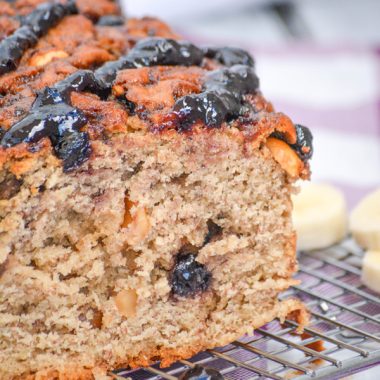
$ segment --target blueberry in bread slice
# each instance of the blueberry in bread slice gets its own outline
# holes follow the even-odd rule
[[[0,379],[91,379],[123,366],[144,366],[160,360],[163,367],[205,349],[225,344],[276,318],[295,317],[302,325],[308,320],[304,306],[296,299],[278,300],[279,293],[297,282],[291,278],[297,267],[295,252],[296,239],[291,220],[291,197],[296,179],[308,177],[313,138],[307,128],[293,124],[289,118],[278,112],[261,95],[252,57],[245,51],[235,48],[202,48],[181,39],[163,23],[153,18],[122,19],[114,2],[108,0],[67,2],[46,4],[33,0],[15,0],[0,9],[0,24],[2,31],[0,66]]]

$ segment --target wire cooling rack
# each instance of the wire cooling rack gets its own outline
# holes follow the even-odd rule
[[[255,335],[237,340],[226,346],[201,353],[188,360],[179,361],[167,369],[161,369],[158,364],[144,369],[118,371],[114,378],[129,378],[133,380],[156,380],[161,379],[176,380],[186,370],[196,364],[217,369],[227,380],[276,379],[295,379],[299,380],[312,379],[337,379],[349,374],[380,363],[380,299],[377,294],[365,287],[360,280],[362,252],[351,240],[346,240],[340,244],[321,251],[299,253],[300,268],[297,278],[303,282],[284,293],[282,297],[297,296],[307,304],[312,316],[311,322],[302,336],[296,334],[297,323],[288,320],[282,325],[276,320],[255,331]]]

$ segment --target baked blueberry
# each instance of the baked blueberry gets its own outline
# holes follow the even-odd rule
[[[297,152],[301,159],[305,161],[311,159],[311,158],[313,154],[313,144],[312,146],[313,137],[310,131],[307,127],[297,124],[295,124],[295,126],[297,138],[296,144],[291,145],[293,149]]]
[[[179,99],[175,104],[173,108],[174,112],[178,117],[178,123],[177,130],[184,131],[191,129],[192,125],[198,121],[202,122],[209,127],[218,129],[226,118],[233,118],[238,116],[242,113],[243,107],[242,102],[244,93],[253,93],[257,90],[259,83],[258,78],[251,67],[243,65],[236,65],[229,68],[212,71],[206,77],[202,93],[193,95],[188,95]]]
[[[200,366],[201,365],[195,365],[194,367],[190,369],[183,373],[182,374],[179,378],[179,380],[223,380],[224,378],[217,370]]]
[[[195,122],[200,121],[210,127],[219,128],[227,113],[227,109],[223,102],[217,94],[212,92],[207,92],[195,95],[188,95],[178,100],[175,104],[173,110],[179,116],[177,131],[185,131],[190,129]]]
[[[95,70],[94,74],[97,81],[107,88],[111,88],[112,84],[116,77],[118,71],[129,68],[135,68],[135,65],[132,59],[127,55],[123,56],[117,60],[113,61],[107,62],[97,69]]]
[[[209,287],[212,279],[211,273],[207,270],[206,266],[196,261],[196,256],[193,254],[180,253],[177,257],[175,265],[170,274],[170,280],[173,294],[178,296],[187,297],[192,296],[200,292],[206,291]]]
[[[50,87],[45,87],[44,90],[37,94],[36,100],[34,102],[31,109],[36,110],[41,107],[54,104],[63,103],[64,100],[62,96],[57,89]]]
[[[60,93],[65,102],[70,102],[70,96],[71,92],[78,92],[87,91],[95,94],[102,98],[106,98],[110,91],[102,82],[98,81],[94,74],[91,70],[79,70],[56,84],[55,84],[54,88]]]
[[[24,118],[7,130],[1,140],[0,145],[4,147],[10,147],[23,142],[36,142],[45,137],[50,137],[54,145],[54,138],[63,134],[63,132],[77,130],[85,124],[86,120],[82,112],[64,103],[58,103],[58,104],[42,106],[34,109]]]
[[[58,158],[63,159],[63,168],[66,173],[78,167],[88,159],[91,153],[91,150],[88,133],[84,132],[75,132],[66,132],[61,136],[57,138],[54,144],[54,150]]]
[[[145,66],[164,65],[183,65],[185,66],[198,65],[202,62],[203,56],[203,51],[187,41],[179,42],[171,39],[161,38],[147,38],[138,42],[128,55],[133,61],[137,67]]]
[[[312,158],[313,152],[313,147],[312,140],[313,142],[313,137],[310,131],[307,127],[297,124],[294,125],[296,132],[296,143],[290,145],[283,133],[277,131],[271,134],[271,138],[272,137],[282,140],[289,144],[301,159],[305,162]]]

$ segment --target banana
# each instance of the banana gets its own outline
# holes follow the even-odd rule
[[[369,288],[375,291],[380,293],[380,250],[376,251],[372,250],[365,253],[362,265],[362,282]]]
[[[300,250],[306,250],[319,249],[327,247],[342,240],[345,236],[347,231],[347,211],[345,199],[341,191],[329,185],[324,184],[304,183],[301,186],[301,192],[293,197],[293,203],[294,207],[293,214],[293,222],[298,236],[297,247]]]
[[[365,249],[376,250],[380,250],[380,188],[368,195],[362,200],[360,202],[351,213],[349,221],[349,227],[352,234],[357,243]]]

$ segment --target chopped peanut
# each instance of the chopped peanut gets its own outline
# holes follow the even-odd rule
[[[129,229],[127,233],[127,241],[130,245],[134,245],[142,241],[147,235],[149,231],[150,227],[150,222],[144,208],[138,208],[134,216],[132,221],[128,227]]]
[[[135,316],[136,313],[137,297],[136,291],[132,289],[127,289],[129,290],[123,290],[118,293],[114,298],[116,306],[118,310],[121,315],[127,317],[131,317]]]
[[[296,153],[288,144],[281,140],[274,138],[267,138],[266,145],[271,152],[274,158],[289,175],[293,177],[298,177],[303,169],[303,163]]]
[[[51,50],[53,51],[46,52],[42,52],[35,55],[31,58],[29,64],[32,66],[43,66],[50,62],[55,58],[64,58],[68,57],[68,55],[65,51],[59,50]]]
[[[136,209],[132,217],[131,210],[132,207],[136,206],[136,203],[130,201],[127,196],[125,199],[125,209],[124,218],[121,227],[124,228],[128,228],[127,235],[127,240],[129,244],[133,245],[141,241],[145,238],[149,231],[150,227],[150,222],[147,214],[145,208],[141,207]]]
[[[121,226],[123,228],[127,227],[133,220],[131,213],[131,208],[136,205],[134,202],[130,201],[128,197],[125,197],[124,202],[125,206],[124,217],[123,222]]]

